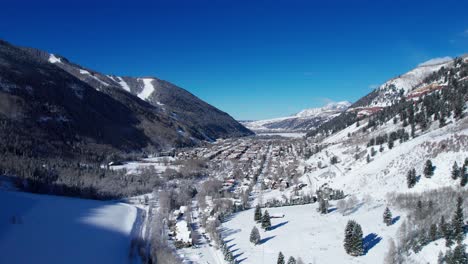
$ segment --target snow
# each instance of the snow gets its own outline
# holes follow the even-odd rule
[[[118,81],[118,82],[124,90],[128,91],[129,93],[131,90],[129,86],[126,82],[122,77],[117,77]]]
[[[57,57],[53,54],[50,54],[48,61],[51,63],[61,63],[61,59]]]
[[[151,167],[157,172],[162,172],[167,168],[169,168],[177,170],[179,168],[176,166],[168,165],[164,164],[163,159],[165,159],[168,161],[172,161],[175,159],[171,157],[158,157],[156,158],[148,158],[144,159],[141,161],[134,161],[126,162],[126,163],[122,165],[113,166],[109,167],[114,170],[120,170],[125,169],[127,172],[127,174],[140,174],[143,169]]]
[[[377,202],[361,205],[357,211],[349,215],[343,216],[335,210],[328,214],[322,215],[317,212],[317,204],[294,206],[278,208],[266,208],[271,215],[286,215],[282,218],[272,218],[272,227],[270,231],[264,231],[253,221],[254,209],[249,210],[238,213],[230,220],[222,225],[221,231],[228,246],[238,261],[246,264],[251,263],[276,263],[278,254],[281,250],[287,260],[290,256],[299,257],[307,263],[333,264],[338,263],[380,263],[387,249],[389,238],[394,237],[401,220],[388,227],[381,221],[384,205]],[[343,247],[344,231],[347,221],[353,219],[362,225],[365,241],[369,242],[369,250],[363,257],[352,257],[346,254]],[[262,236],[261,244],[256,246],[249,242],[249,234],[254,225],[258,227]],[[394,212],[394,216],[399,216],[398,212]]]
[[[190,234],[190,230],[189,230],[187,221],[183,220],[181,220],[176,223],[176,239],[185,243],[190,243],[191,241]]]
[[[419,67],[426,66],[430,66],[439,64],[448,62],[453,60],[453,58],[446,56],[447,57],[434,58],[422,63],[417,66]]]
[[[3,251],[0,255],[0,263],[110,263],[128,263],[128,259],[132,229],[137,213],[136,208],[127,204],[115,202],[107,202],[16,192],[0,191],[0,199],[2,206],[0,213],[0,247]]]
[[[254,131],[275,131],[282,132],[287,129],[283,128],[279,128],[275,129],[268,128],[268,125],[288,120],[294,120],[298,119],[306,121],[315,118],[324,117],[328,117],[330,118],[346,110],[351,104],[350,102],[346,101],[340,102],[333,102],[326,105],[322,107],[316,108],[305,109],[294,115],[286,117],[282,117],[270,119],[263,120],[251,121],[242,122],[246,127]]]
[[[90,72],[86,70],[81,69],[79,70],[81,75],[82,74],[90,75]]]
[[[262,132],[256,134],[259,136],[277,136],[289,138],[301,138],[305,136],[307,134],[305,133],[294,132],[288,133],[290,132],[279,133],[281,132],[275,133],[260,133]]]
[[[153,93],[154,89],[154,87],[152,83],[153,79],[149,78],[142,78],[144,86],[142,91],[138,94],[138,97],[144,100],[145,100]]]
[[[391,98],[397,96],[400,90],[404,90],[404,94],[408,94],[408,93],[420,85],[422,85],[423,80],[427,77],[434,72],[438,71],[441,67],[447,67],[451,64],[453,60],[448,57],[438,58],[425,62],[421,64],[417,67],[406,73],[402,75],[395,78],[391,79],[383,84],[376,89],[380,91],[380,94],[371,102],[371,106],[383,106],[381,107],[389,106],[392,102]],[[397,89],[395,90],[389,89],[392,85]]]
[[[298,117],[309,117],[319,115],[323,113],[332,112],[341,112],[346,110],[351,104],[350,102],[346,101],[343,101],[339,102],[335,102],[329,103],[323,107],[317,108],[306,109],[301,111],[294,116]]]

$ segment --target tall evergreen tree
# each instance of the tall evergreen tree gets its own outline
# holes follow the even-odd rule
[[[429,178],[433,176],[434,172],[434,168],[432,163],[431,160],[427,160],[424,167],[424,173],[425,177]]]
[[[459,243],[463,242],[465,236],[464,231],[464,224],[463,203],[463,199],[460,195],[457,199],[457,203],[455,212],[452,220],[453,236],[455,240]]]
[[[460,170],[456,161],[455,161],[452,167],[451,175],[452,179],[456,180],[459,176],[460,172]]]
[[[346,252],[350,255],[353,256],[358,256],[362,255],[364,251],[363,244],[363,234],[361,226],[355,221],[354,220],[350,220],[347,224],[345,231],[344,247]]]
[[[430,240],[433,241],[437,240],[438,238],[437,230],[437,226],[436,224],[432,224],[430,228],[429,235]]]
[[[271,226],[271,221],[270,216],[267,210],[266,210],[264,214],[263,213],[262,221],[262,225],[261,223],[263,229],[268,230]]]
[[[250,242],[256,245],[258,244],[261,238],[260,235],[259,230],[254,226],[250,234]]]
[[[282,252],[279,252],[278,258],[277,260],[277,264],[285,264],[284,256]]]
[[[417,179],[416,172],[414,168],[409,171],[408,170],[407,178],[407,182],[408,188],[411,188],[415,186]]]
[[[255,209],[254,215],[254,219],[256,222],[260,222],[262,219],[262,214],[261,209],[259,205],[257,205]]]
[[[447,263],[454,264],[467,264],[468,262],[468,255],[466,251],[466,247],[464,244],[460,243],[454,248],[452,255],[451,254],[451,259],[446,259]]]
[[[363,233],[362,229],[360,225],[356,223],[355,227],[354,225],[352,245],[353,251],[351,255],[355,256],[359,256],[363,255],[364,251],[363,244]]]
[[[387,206],[386,208],[383,215],[383,222],[388,226],[390,226],[392,224],[392,220],[393,220],[392,214],[389,208]]]

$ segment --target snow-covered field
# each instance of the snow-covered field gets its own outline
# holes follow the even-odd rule
[[[267,209],[271,215],[278,215],[285,214],[284,218],[272,218],[272,230],[266,232],[261,230],[261,244],[256,246],[249,242],[249,235],[254,225],[260,229],[260,225],[253,221],[254,210],[249,210],[236,214],[233,218],[222,225],[222,233],[234,256],[242,263],[276,263],[277,258],[280,251],[285,255],[286,260],[291,256],[296,258],[300,257],[306,263],[332,264],[337,263],[381,263],[388,246],[388,239],[395,236],[396,231],[401,221],[397,221],[394,225],[387,227],[382,221],[382,215],[385,208],[383,203],[370,201],[364,204],[359,203],[351,214],[343,216],[336,210],[324,215],[319,214],[316,209],[318,205],[314,204]],[[343,247],[344,229],[349,219],[354,219],[363,227],[364,241],[367,251],[365,255],[360,257],[352,257],[346,254]],[[394,217],[402,216],[394,210]],[[334,210],[332,205],[331,210]]]
[[[137,209],[131,205],[115,202],[107,202],[16,192],[0,191],[0,201],[1,205],[0,216],[0,263],[16,263],[20,264],[39,263],[55,263],[59,264],[66,263],[129,263],[129,251],[132,232],[137,214]]]

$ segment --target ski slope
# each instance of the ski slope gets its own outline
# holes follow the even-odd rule
[[[67,263],[75,264],[90,263],[129,263],[129,251],[132,231],[137,214],[137,209],[131,205],[115,202],[107,202],[16,192],[0,191],[0,201],[2,210],[0,210],[0,263],[15,263],[19,264],[40,263],[58,264]]]

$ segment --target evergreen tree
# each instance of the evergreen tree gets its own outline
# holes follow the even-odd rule
[[[225,255],[225,260],[229,262],[232,262],[234,259],[232,252],[228,251],[227,252]]]
[[[254,219],[256,222],[260,222],[262,219],[262,214],[261,209],[259,205],[257,205],[255,209],[254,215]]]
[[[277,260],[277,264],[285,264],[284,256],[282,252],[279,252],[278,258]]]
[[[254,226],[250,234],[250,242],[256,245],[258,244],[261,238],[260,235],[259,230]]]
[[[452,220],[453,236],[455,240],[459,243],[463,242],[465,236],[464,231],[464,224],[463,203],[463,199],[460,195],[457,200],[457,203],[455,212]]]
[[[407,182],[408,188],[411,188],[415,186],[417,180],[416,173],[415,169],[414,168],[410,170],[407,175]]]
[[[344,246],[346,254],[350,254],[351,250],[352,250],[351,245],[353,233],[353,230],[355,222],[353,220],[349,220],[347,224],[345,230]]]
[[[438,257],[437,264],[444,264],[445,260],[445,258],[442,252],[440,250]]]
[[[361,226],[356,222],[354,220],[349,220],[345,229],[345,235],[344,246],[345,250],[349,255],[354,256],[358,256],[362,255],[364,251],[363,244],[363,234]]]
[[[424,171],[424,173],[425,177],[429,178],[433,176],[434,172],[434,168],[432,163],[431,160],[427,160],[425,164]]]
[[[363,234],[362,229],[360,225],[356,223],[353,230],[352,249],[353,249],[351,255],[356,256],[364,255],[363,254],[364,251],[363,246]]]
[[[467,264],[468,262],[468,255],[466,252],[466,247],[464,244],[460,243],[454,248],[453,253],[451,256],[451,259],[446,259],[447,263],[460,264]]]
[[[460,186],[463,187],[468,183],[468,176],[467,172],[468,162],[468,158],[466,158],[464,163],[460,170],[460,172],[459,174],[461,179],[460,180]]]
[[[393,139],[390,138],[388,142],[388,148],[391,149],[394,147],[394,143]]]
[[[390,226],[392,223],[393,217],[392,219],[392,214],[389,208],[387,206],[386,208],[383,215],[383,222],[388,226]]]
[[[433,241],[434,241],[438,239],[437,230],[437,226],[436,224],[432,224],[430,228],[429,235],[430,240]]]
[[[287,264],[296,264],[296,259],[295,258],[291,256],[288,260]]]
[[[263,213],[262,221],[262,225],[261,223],[262,229],[263,227],[266,231],[267,230],[271,227],[271,223],[270,216],[267,210],[266,210],[264,214]]]
[[[459,176],[460,172],[460,170],[456,161],[455,161],[452,167],[452,170],[451,175],[452,179],[456,180]]]
[[[370,163],[371,162],[371,158],[369,154],[367,154],[366,159],[367,163]]]

